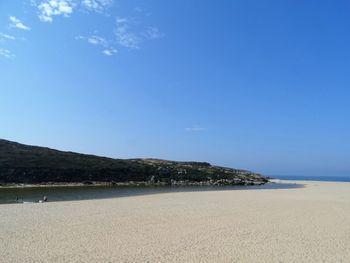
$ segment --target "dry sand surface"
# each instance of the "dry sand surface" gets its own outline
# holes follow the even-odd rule
[[[350,262],[350,183],[304,182],[306,187],[297,189],[243,190],[172,193],[99,200],[30,204],[0,205],[0,262],[228,262]]]

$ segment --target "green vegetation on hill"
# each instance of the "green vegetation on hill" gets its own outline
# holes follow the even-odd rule
[[[150,184],[219,184],[238,184],[242,185],[251,184],[262,184],[268,182],[265,178],[258,174],[243,170],[233,169],[211,165],[205,162],[181,162],[153,159],[114,159],[70,152],[65,152],[42,147],[24,145],[18,143],[0,139],[0,183],[4,184],[17,183],[31,184],[50,183],[78,183],[101,182],[119,183],[138,182],[144,182]]]

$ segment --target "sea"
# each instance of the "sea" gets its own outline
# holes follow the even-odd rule
[[[350,182],[350,176],[311,176],[293,175],[272,175],[269,177],[284,180],[294,180],[313,181],[320,181],[339,182]]]

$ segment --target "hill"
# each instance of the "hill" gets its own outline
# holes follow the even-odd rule
[[[103,182],[115,184],[130,184],[134,183],[143,184],[197,184],[220,185],[226,184],[231,185],[241,185],[262,184],[267,182],[267,179],[256,173],[244,170],[215,166],[205,162],[182,162],[154,159],[115,159],[71,152],[66,152],[43,147],[31,146],[0,139],[0,184],[36,184],[59,183],[83,183],[90,184],[96,182]]]

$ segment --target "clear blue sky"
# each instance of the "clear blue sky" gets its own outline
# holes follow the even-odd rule
[[[0,137],[18,142],[119,158],[154,157],[167,159],[208,161],[215,164],[248,169],[267,174],[322,175],[350,175],[349,151],[350,147],[350,1],[293,0],[279,1],[244,0],[238,1],[224,0],[220,1],[106,0],[0,0]]]

